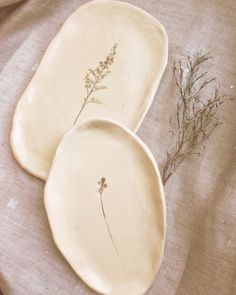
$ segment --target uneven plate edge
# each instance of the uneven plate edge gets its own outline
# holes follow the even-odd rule
[[[64,250],[60,247],[54,234],[52,229],[53,227],[50,220],[48,211],[47,200],[46,193],[47,195],[47,184],[50,179],[51,172],[53,168],[55,159],[61,144],[64,138],[68,136],[72,133],[78,128],[85,126],[92,123],[101,122],[106,123],[117,126],[125,132],[129,134],[142,148],[145,154],[147,155],[153,166],[157,177],[158,185],[160,193],[160,198],[162,203],[163,209],[163,222],[164,226],[163,237],[162,249],[159,261],[159,263],[151,280],[152,283],[149,285],[144,294],[146,293],[151,286],[161,266],[163,260],[166,240],[167,223],[166,220],[166,206],[164,190],[163,184],[161,178],[160,172],[154,157],[151,151],[144,141],[140,138],[132,131],[125,126],[114,120],[104,117],[97,117],[97,118],[86,120],[79,124],[73,126],[65,133],[60,142],[56,150],[56,151],[47,180],[45,184],[44,191],[44,204],[52,236],[54,242],[59,251],[76,274],[83,282],[93,290],[94,290],[100,294],[105,295],[99,290],[94,288],[94,286],[87,280],[82,277],[75,269],[71,264],[67,258],[67,254],[64,254]]]
[[[77,9],[68,17],[64,23],[60,28],[58,32],[50,42],[45,52],[53,45],[54,40],[59,32],[67,23],[71,17],[79,11],[87,8],[94,5],[101,4],[108,4],[125,6],[134,10],[138,12],[148,18],[155,23],[163,35],[165,42],[165,56],[163,61],[163,65],[159,75],[153,83],[152,87],[149,101],[142,115],[137,123],[137,125],[134,129],[134,132],[137,132],[140,127],[142,123],[154,100],[156,92],[160,83],[166,68],[168,59],[168,39],[166,31],[163,25],[153,16],[140,8],[128,3],[120,1],[95,0],[85,4],[81,6]],[[10,144],[13,155],[16,160],[24,170],[25,170],[30,174],[42,180],[46,181],[48,176],[46,173],[42,173],[37,171],[31,167],[29,168],[27,164],[23,161],[21,159],[13,142],[14,133],[17,123],[17,114],[20,107],[21,99],[25,92],[28,88],[31,82],[34,77],[34,74],[17,103],[14,110],[11,130],[10,139]],[[39,64],[40,65],[43,61],[45,57],[45,53],[44,54]]]

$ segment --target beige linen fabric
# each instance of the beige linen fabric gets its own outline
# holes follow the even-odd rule
[[[17,102],[33,75],[47,46],[65,20],[74,10],[88,1],[74,0],[27,0],[0,9],[0,187],[0,287],[6,295],[59,295],[96,294],[82,283],[58,251],[53,242],[43,203],[43,191],[44,183],[25,172],[14,159],[10,148],[9,141],[13,112]],[[147,295],[236,295],[236,128],[236,102],[224,106],[222,114],[224,125],[217,130],[207,144],[207,150],[203,152],[202,156],[189,158],[167,184],[165,188],[167,207],[168,233],[164,261],[159,273]],[[148,144],[160,166],[163,162],[163,155],[169,139],[168,127],[168,119],[174,108],[176,93],[171,67],[173,60],[188,52],[193,53],[199,50],[210,51],[216,59],[210,61],[209,68],[219,79],[224,90],[231,94],[235,94],[236,84],[236,0],[184,0],[180,1],[170,0],[133,0],[129,2],[138,6],[157,17],[166,28],[169,38],[169,63],[154,102],[138,134]],[[14,1],[0,1],[0,7],[4,2],[9,4]]]
[[[0,0],[0,7],[4,7],[15,3],[21,1],[19,0]]]

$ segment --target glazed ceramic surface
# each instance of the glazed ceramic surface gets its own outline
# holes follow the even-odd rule
[[[75,271],[90,287],[103,294],[120,295],[140,295],[145,293],[150,286],[159,268],[162,259],[165,239],[166,215],[163,188],[158,169],[150,151],[144,143],[135,135],[117,123],[101,119],[97,119],[80,124],[72,128],[66,133],[58,147],[45,188],[45,205],[54,239],[59,249]]]
[[[76,117],[78,122],[98,116],[105,116],[116,120],[134,131],[139,127],[152,101],[167,63],[167,38],[164,28],[157,20],[143,11],[127,3],[115,1],[93,1],[81,7],[69,17],[49,46],[34,76],[17,105],[14,117],[11,140],[14,155],[23,167],[38,178],[46,179],[57,146],[62,136],[74,124]],[[101,82],[97,84],[89,98],[88,104],[83,108],[84,100],[91,89],[91,79],[96,79],[90,70],[95,71],[95,75],[99,75],[98,65],[103,66],[98,62],[106,62],[108,57],[108,67]]]

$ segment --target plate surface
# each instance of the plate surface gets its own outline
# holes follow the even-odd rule
[[[102,116],[116,120],[134,131],[139,127],[152,101],[167,63],[168,47],[167,37],[163,26],[154,18],[143,11],[127,3],[115,1],[93,1],[81,7],[69,17],[48,48],[33,78],[26,89],[17,106],[14,117],[11,139],[12,148],[16,158],[23,167],[38,178],[46,179],[57,146],[62,136],[73,124],[79,114],[77,121],[81,122],[86,119]],[[96,75],[100,75],[101,81],[93,87],[96,79]],[[90,94],[85,107],[83,105],[88,93]],[[101,70],[106,61],[106,68],[101,75]]]
[[[101,294],[124,295],[139,295],[145,293],[154,279],[162,260],[165,239],[166,221],[166,211],[162,184],[158,169],[150,151],[144,143],[133,133],[115,122],[101,119],[95,119],[73,127],[66,133],[57,149],[45,188],[45,205],[51,228],[56,245],[78,275],[92,288]]]

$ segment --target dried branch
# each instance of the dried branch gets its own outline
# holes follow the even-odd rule
[[[203,90],[213,82],[216,78],[208,78],[208,72],[200,72],[202,64],[212,57],[208,54],[203,54],[200,52],[192,56],[188,55],[185,62],[179,61],[174,63],[173,70],[175,80],[179,93],[178,101],[176,107],[176,112],[175,116],[170,118],[171,133],[173,137],[172,144],[166,151],[166,159],[162,175],[163,184],[165,184],[183,161],[189,156],[193,154],[197,154],[200,155],[199,146],[209,138],[215,129],[217,127],[223,123],[217,118],[217,115],[221,106],[233,98],[221,92],[219,87],[215,87],[212,97],[208,98],[204,96]]]
[[[85,81],[86,95],[83,99],[83,103],[74,121],[74,125],[76,123],[83,110],[87,104],[91,103],[95,103],[99,104],[100,102],[99,100],[93,97],[91,97],[94,92],[101,90],[106,89],[106,85],[100,85],[103,80],[110,72],[109,67],[113,64],[114,58],[116,54],[117,44],[114,44],[114,45],[110,51],[110,52],[104,61],[100,61],[99,64],[96,69],[89,69],[88,72],[85,77]]]

